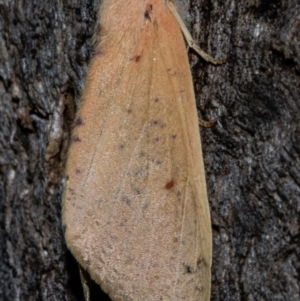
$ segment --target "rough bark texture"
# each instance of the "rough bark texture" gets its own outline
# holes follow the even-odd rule
[[[191,0],[184,4],[190,10],[187,19],[191,24],[191,32],[202,48],[217,57],[230,57],[230,63],[216,67],[205,63],[192,53],[191,60],[198,105],[204,119],[217,119],[216,125],[208,129],[201,129],[214,237],[212,301],[257,300],[300,301],[300,244],[299,240],[300,212],[300,6],[297,0],[261,0],[233,1]],[[0,300],[83,300],[76,262],[66,248],[62,233],[60,216],[63,173],[71,126],[80,97],[88,62],[92,54],[91,39],[99,0],[30,1],[14,0],[0,0],[0,214]],[[96,300],[110,300],[99,296],[100,292],[96,290],[94,296]]]

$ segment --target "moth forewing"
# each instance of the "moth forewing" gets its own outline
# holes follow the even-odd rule
[[[102,30],[99,38],[100,42],[96,47],[97,51],[90,64],[81,105],[76,120],[67,162],[66,173],[68,177],[63,200],[63,221],[66,227],[65,234],[67,245],[79,263],[114,301],[194,300],[205,301],[210,300],[212,241],[210,218],[195,98],[185,44],[181,30],[182,26],[171,2],[163,0],[103,0],[99,16]]]

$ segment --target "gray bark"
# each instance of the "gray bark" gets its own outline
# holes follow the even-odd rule
[[[300,3],[295,0],[272,0],[225,1],[195,0],[184,3],[190,13],[186,14],[193,36],[203,49],[217,58],[229,56],[231,61],[221,66],[213,66],[204,62],[191,52],[191,62],[199,114],[205,119],[217,119],[215,127],[201,129],[212,221],[214,245],[212,296],[213,301],[259,300],[300,301],[300,246],[299,241],[300,211]],[[99,1],[87,0],[42,1],[0,0],[0,300],[83,300],[77,265],[65,244],[61,227],[61,199],[64,168],[72,124],[79,101],[89,60],[92,54],[91,40]],[[107,300],[101,294],[96,286],[92,296],[97,300]]]

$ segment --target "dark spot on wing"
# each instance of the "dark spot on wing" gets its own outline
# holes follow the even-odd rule
[[[124,149],[125,145],[124,144],[120,144],[119,147],[120,149]]]
[[[161,126],[159,127],[164,128],[166,126],[166,122],[165,124],[162,120],[151,120],[149,123],[150,126]]]
[[[172,140],[173,139],[176,139],[177,136],[178,135],[175,134],[171,135]]]
[[[175,185],[175,181],[173,180],[168,181],[165,185],[165,189],[169,190],[173,188]]]
[[[161,139],[158,137],[156,137],[153,139],[155,143],[156,142],[157,142]]]
[[[82,173],[81,172],[81,170],[79,169],[75,169],[75,173],[78,174]]]
[[[81,142],[81,140],[77,135],[73,135],[72,138],[72,142],[78,143],[76,142]]]
[[[119,224],[120,227],[124,227],[124,225],[125,225],[123,221],[122,220]]]
[[[131,201],[131,199],[127,196],[123,196],[121,200],[124,202],[130,207]]]
[[[134,190],[137,195],[140,195],[141,193],[141,189],[137,188],[134,189]]]
[[[151,22],[151,15],[153,7],[151,3],[150,5],[149,2],[146,6],[146,8],[144,14],[145,19]]]
[[[160,165],[162,164],[162,161],[154,159],[152,159],[151,162],[155,164]]]
[[[75,195],[76,193],[75,194],[75,189],[69,188],[68,189],[71,195]]]
[[[96,200],[98,204],[102,203],[103,201],[104,200],[100,198]]]
[[[141,166],[134,174],[134,176],[139,177],[144,176],[146,175],[148,170],[147,167],[148,166]]]
[[[187,274],[191,274],[195,271],[194,270],[191,266],[187,265],[184,265],[185,269]]]
[[[74,125],[74,127],[81,126],[84,124],[82,117],[78,116],[75,118]]]
[[[129,61],[139,62],[142,56],[143,55],[135,55],[129,59],[131,60]]]
[[[129,115],[130,114],[132,113],[132,109],[128,109],[127,111]]]
[[[154,126],[158,124],[160,122],[157,120],[153,120],[149,122],[150,126]]]
[[[155,98],[154,101],[154,102],[158,103],[159,102],[159,98]]]
[[[169,74],[171,74],[173,76],[177,74],[176,70],[173,68],[168,68],[167,70]]]
[[[140,157],[145,157],[146,156],[146,152],[145,151],[141,151],[140,153]]]
[[[146,210],[149,206],[149,203],[147,202],[143,204],[142,209],[142,210]]]

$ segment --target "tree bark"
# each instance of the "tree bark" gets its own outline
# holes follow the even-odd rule
[[[260,0],[237,1],[187,0],[182,5],[189,10],[185,15],[193,36],[203,49],[217,58],[229,57],[230,61],[221,66],[213,66],[204,62],[191,51],[190,57],[199,113],[204,119],[217,121],[214,127],[201,129],[210,205],[211,209],[214,245],[212,295],[213,301],[259,300],[300,301],[300,233],[300,4],[297,0],[274,1]],[[65,244],[61,224],[61,200],[64,169],[72,125],[79,102],[88,63],[92,53],[91,41],[99,1],[85,0],[44,1],[0,0],[0,217],[0,300],[83,300],[77,265]],[[93,299],[108,300],[95,285]]]

